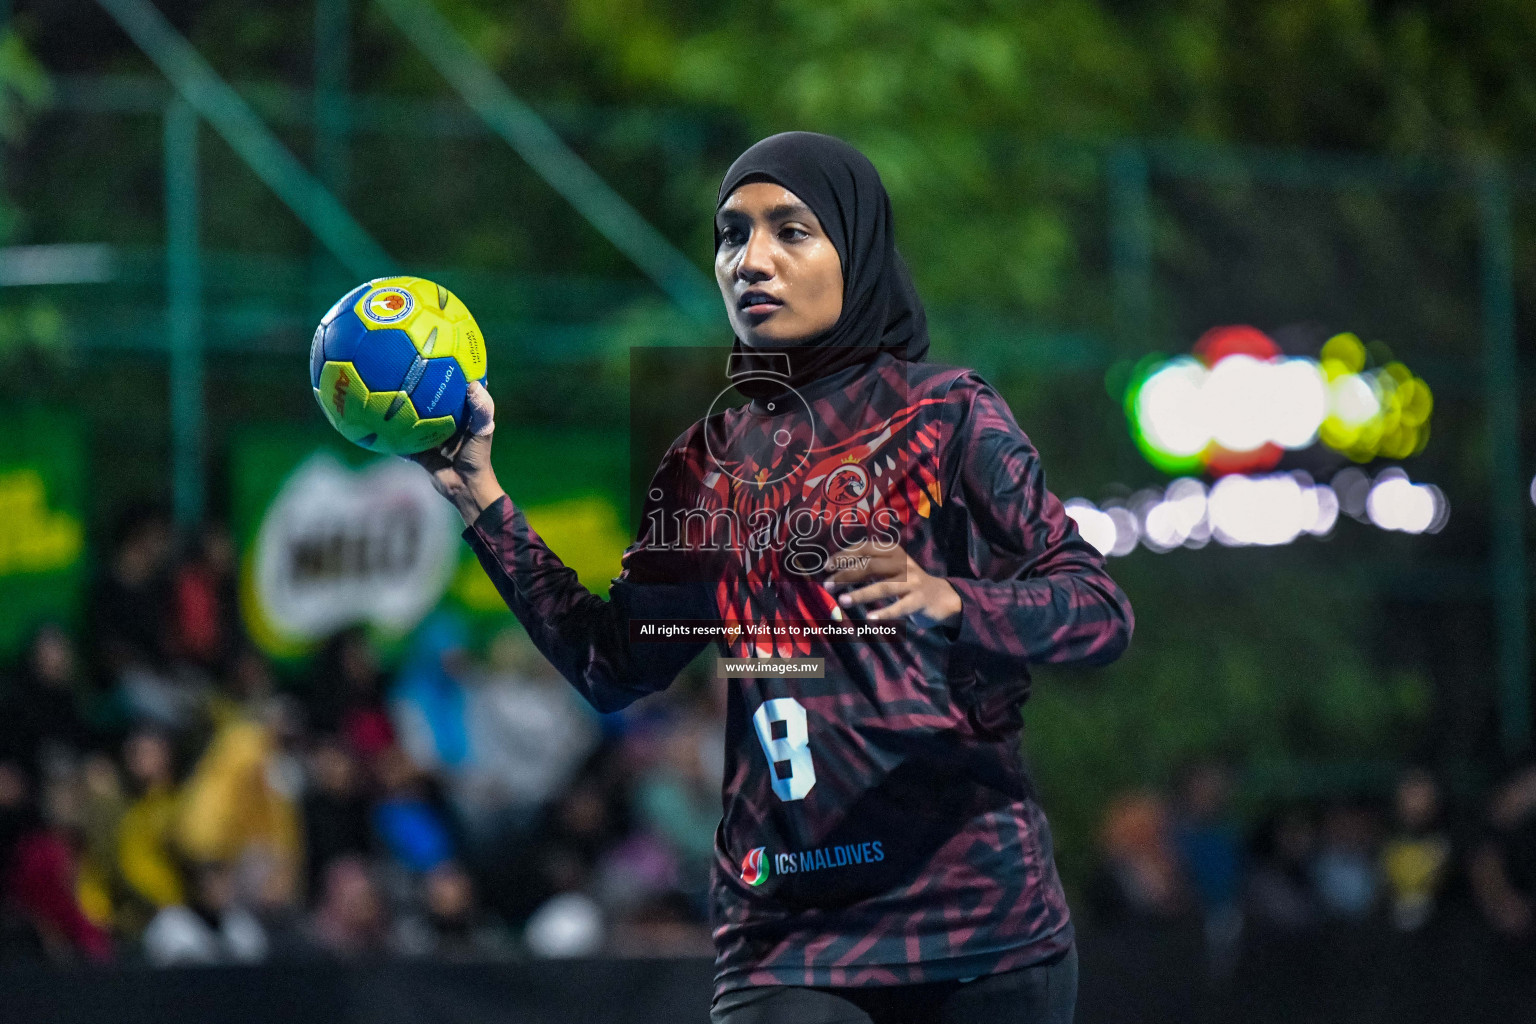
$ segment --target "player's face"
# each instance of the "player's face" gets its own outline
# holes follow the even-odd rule
[[[824,331],[838,321],[843,301],[843,278],[839,254],[812,211],[794,193],[772,182],[753,182],[740,187],[728,197],[716,216],[721,238],[714,266],[733,332],[748,347],[791,345]]]

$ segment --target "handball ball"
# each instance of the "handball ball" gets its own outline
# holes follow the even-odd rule
[[[350,291],[328,311],[314,334],[310,354],[311,381],[315,396],[330,423],[348,440],[378,453],[408,455],[425,451],[448,441],[463,425],[467,416],[466,391],[469,380],[484,382],[487,364],[483,335],[465,305],[442,286],[416,277],[390,277],[372,280]]]

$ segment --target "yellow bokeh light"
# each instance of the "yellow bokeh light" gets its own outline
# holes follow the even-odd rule
[[[1320,356],[1325,366],[1329,360],[1336,361],[1344,367],[1345,372],[1359,373],[1365,368],[1367,357],[1366,347],[1355,334],[1346,332],[1334,336],[1327,341],[1322,348]]]
[[[1357,356],[1363,365],[1365,349],[1353,335],[1338,335],[1326,344],[1324,368],[1330,379],[1330,413],[1318,432],[1323,443],[1362,464],[1378,457],[1402,459],[1422,451],[1428,440],[1428,419],[1434,403],[1428,383],[1417,377],[1401,361],[1392,361],[1374,370],[1348,371]]]

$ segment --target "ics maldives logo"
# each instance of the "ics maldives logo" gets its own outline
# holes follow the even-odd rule
[[[766,847],[759,847],[750,851],[743,859],[741,869],[741,879],[745,884],[756,887],[761,885],[768,879],[770,871],[768,861],[765,855]]]

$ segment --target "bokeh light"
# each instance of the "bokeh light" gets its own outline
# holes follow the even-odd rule
[[[1255,328],[1240,325],[1211,328],[1196,343],[1193,356],[1146,360],[1132,374],[1124,398],[1133,437],[1149,462],[1168,473],[1180,474],[1201,470],[1217,475],[1256,472],[1276,467],[1286,450],[1306,449],[1319,441],[1358,463],[1381,457],[1403,459],[1421,451],[1428,440],[1433,398],[1428,385],[1395,359],[1372,369],[1366,347],[1354,334],[1337,334],[1324,345],[1317,359],[1284,356],[1274,342]]]
[[[1383,529],[1415,534],[1440,531],[1448,515],[1448,504],[1439,488],[1426,484],[1413,484],[1402,469],[1395,467],[1383,471],[1372,486],[1366,501],[1367,516],[1372,523]]]
[[[1130,393],[1128,402],[1132,412],[1133,431],[1142,450],[1154,465],[1171,472],[1177,472],[1201,466],[1203,454],[1210,443],[1211,432],[1203,399],[1203,387],[1208,371],[1196,360],[1186,357],[1172,360],[1151,374]]]
[[[1322,348],[1320,366],[1328,381],[1329,413],[1318,428],[1322,442],[1357,462],[1366,463],[1378,457],[1402,459],[1418,453],[1427,444],[1433,397],[1429,386],[1399,361],[1390,360],[1377,369],[1366,369],[1366,348],[1354,334],[1340,334],[1329,340]]]
[[[1109,515],[1084,499],[1073,499],[1065,503],[1066,512],[1076,523],[1084,539],[1094,546],[1102,554],[1109,555],[1116,546],[1116,537],[1117,525]]]
[[[1267,546],[1289,544],[1303,533],[1327,533],[1332,527],[1338,505],[1330,488],[1318,488],[1291,474],[1275,474],[1259,477],[1225,476],[1213,486],[1210,498],[1210,516],[1213,533],[1220,543],[1230,546],[1262,545]],[[1318,498],[1319,489],[1327,491],[1330,497],[1326,502]],[[1325,506],[1336,512],[1331,518],[1321,514]]]
[[[1341,514],[1384,530],[1417,534],[1439,532],[1449,519],[1449,505],[1443,492],[1432,484],[1412,483],[1400,467],[1385,468],[1374,480],[1357,467],[1347,467],[1329,484],[1317,483],[1304,471],[1255,475],[1226,474],[1208,488],[1201,480],[1187,476],[1174,480],[1165,489],[1145,488],[1125,501],[1108,500],[1101,507],[1081,497],[1066,501],[1067,512],[1078,524],[1085,538],[1103,554],[1122,558],[1139,546],[1158,554],[1181,548],[1203,548],[1212,540],[1224,546],[1277,546],[1291,543],[1304,536],[1330,537]]]

